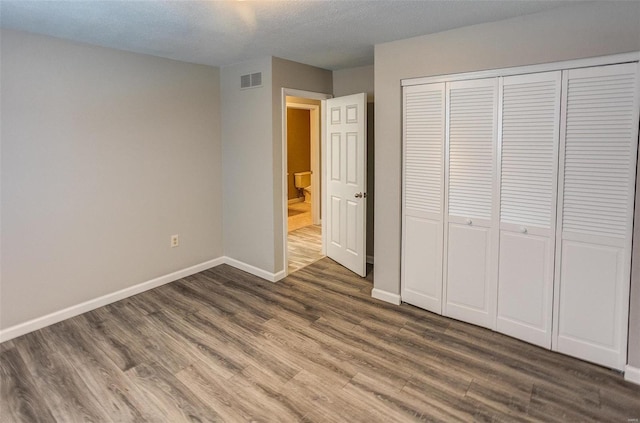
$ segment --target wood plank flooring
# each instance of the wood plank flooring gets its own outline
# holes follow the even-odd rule
[[[322,241],[321,226],[309,225],[288,233],[288,270],[289,274],[313,263],[324,257],[321,253],[322,247]]]
[[[0,353],[0,422],[71,422],[75,421],[114,422],[268,421],[279,422],[541,421],[548,422],[628,422],[640,419],[640,387],[624,381],[618,373],[527,344],[493,332],[439,316],[407,305],[392,306],[371,298],[371,275],[363,280],[325,258],[273,285],[225,264],[1,344]]]

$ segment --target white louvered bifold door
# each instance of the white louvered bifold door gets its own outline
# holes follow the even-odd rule
[[[490,328],[495,328],[497,239],[496,234],[495,209],[497,137],[496,138],[498,78],[447,83],[447,153],[446,224],[447,235],[445,240],[446,264],[444,315]]]
[[[589,361],[620,370],[624,368],[626,360],[630,267],[638,129],[638,64],[623,64],[565,71],[563,75],[563,114],[561,134],[560,191],[559,196],[555,303],[556,313],[554,349]]]
[[[506,77],[502,79],[500,90],[501,115],[499,120],[500,160],[500,225],[497,330],[504,333],[546,348],[551,347],[556,208],[558,155],[560,116],[561,71]]]
[[[442,313],[442,280],[444,177],[445,97],[445,83],[418,86],[405,87],[403,91],[403,242],[401,294],[403,301],[437,313]]]

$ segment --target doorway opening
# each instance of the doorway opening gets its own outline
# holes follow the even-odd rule
[[[321,202],[322,183],[321,172],[321,133],[322,99],[329,98],[330,95],[284,89],[283,125],[284,165],[285,185],[283,190],[285,206],[284,227],[285,267],[288,275],[324,257],[325,249],[323,244]]]

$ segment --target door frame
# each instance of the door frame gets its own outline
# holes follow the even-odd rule
[[[282,224],[283,254],[283,268],[285,276],[289,275],[288,268],[288,205],[287,154],[287,96],[311,99],[320,101],[322,103],[327,99],[333,98],[332,94],[309,91],[287,88],[281,88],[282,140],[282,167],[281,171],[282,195]],[[322,164],[322,152],[325,151],[325,134],[323,128],[324,119],[323,104],[319,108],[314,105],[303,105],[298,103],[299,106],[306,106],[318,108],[318,130],[320,135],[315,147],[317,149],[314,153],[313,138],[312,136],[312,186],[319,186],[325,178],[325,168]],[[319,198],[323,212],[325,207],[324,192],[321,187],[321,195],[313,194],[317,189],[312,191],[312,208],[317,207]],[[323,225],[322,230],[322,247],[321,254],[326,254],[325,231]],[[317,157],[318,170],[319,176],[314,170],[313,156]],[[321,213],[318,207],[316,217]]]

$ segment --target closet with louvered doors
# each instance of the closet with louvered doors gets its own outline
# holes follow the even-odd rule
[[[402,300],[446,316],[483,326],[540,346],[620,370],[625,368],[628,331],[630,272],[638,140],[640,86],[638,72],[639,54],[403,81],[404,118]]]
[[[563,71],[563,107],[560,152],[558,227],[556,239],[556,249],[554,346],[555,350],[610,367],[623,370],[626,362],[631,250],[639,118],[638,103],[638,63],[622,64]]]
[[[546,348],[551,348],[552,308],[554,266],[558,155],[560,116],[561,71],[503,77],[500,86],[499,158],[500,168],[500,224],[497,314],[496,330]]]

